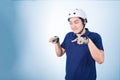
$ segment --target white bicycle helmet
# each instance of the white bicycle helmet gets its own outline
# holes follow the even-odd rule
[[[79,17],[83,19],[86,19],[87,21],[87,17],[85,13],[82,9],[73,9],[75,10],[71,10],[69,13],[68,18],[69,19],[73,17]]]

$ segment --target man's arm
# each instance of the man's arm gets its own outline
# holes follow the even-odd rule
[[[93,43],[91,39],[89,39],[89,41],[88,46],[91,54],[93,58],[97,63],[102,64],[104,61],[104,51],[97,48],[95,44]]]
[[[59,57],[60,57],[65,53],[65,49],[62,48],[60,44],[61,43],[56,43],[55,46],[56,55]]]
[[[60,57],[65,53],[65,49],[62,48],[59,41],[59,37],[57,36],[53,36],[55,37],[51,37],[49,41],[50,42],[54,44],[55,46],[56,55],[59,57]]]

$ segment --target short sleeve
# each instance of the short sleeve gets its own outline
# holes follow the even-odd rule
[[[95,35],[95,45],[98,47],[96,48],[100,48],[99,49],[104,51],[102,40],[101,36],[97,33]]]
[[[64,39],[61,45],[62,48],[66,49],[66,45],[67,37],[68,34],[67,34]]]

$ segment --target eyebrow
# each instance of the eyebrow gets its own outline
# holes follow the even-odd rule
[[[76,20],[73,22],[78,21],[80,20]]]
[[[73,22],[80,21],[78,19],[74,21]],[[73,21],[69,21],[71,22]]]

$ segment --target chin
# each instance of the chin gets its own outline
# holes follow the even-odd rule
[[[74,32],[74,34],[78,34],[80,32]]]

